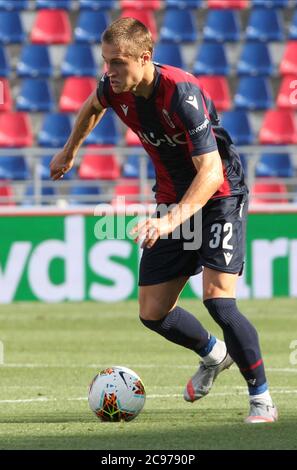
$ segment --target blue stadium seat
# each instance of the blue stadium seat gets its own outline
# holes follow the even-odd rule
[[[42,127],[38,135],[38,145],[45,147],[62,147],[67,140],[71,132],[72,126],[71,120],[69,115],[64,113],[53,113],[46,115],[43,122]]]
[[[11,71],[7,51],[5,47],[0,46],[0,77],[8,77]]]
[[[288,38],[291,40],[296,40],[297,38],[297,10],[296,10],[293,17],[292,21],[289,27],[289,33]]]
[[[72,0],[36,0],[36,8],[39,9],[59,9],[70,10],[71,8],[71,4]]]
[[[62,76],[97,76],[97,68],[94,57],[92,49],[88,44],[79,44],[76,43],[69,45],[62,65],[61,70]]]
[[[204,39],[209,41],[222,42],[235,42],[240,40],[240,32],[241,28],[240,24],[239,13],[234,10],[209,10],[203,30]]]
[[[160,31],[160,41],[167,41],[179,43],[186,42],[194,42],[198,39],[197,27],[195,21],[195,17],[190,10],[170,9],[165,11],[162,25]]]
[[[143,156],[133,155],[129,155],[123,166],[122,175],[123,177],[128,178],[139,178],[140,176],[140,159],[144,157]],[[145,157],[146,158],[147,162],[147,175],[149,179],[155,179],[155,170],[152,162],[150,158],[149,157]]]
[[[85,143],[87,145],[94,144],[115,145],[119,143],[121,138],[118,128],[117,123],[114,112],[110,110],[107,110],[103,118],[100,122],[87,137]]]
[[[101,189],[98,185],[94,186],[76,186],[78,185],[74,186],[70,189],[69,198],[69,203],[74,205],[77,204],[88,204],[97,205],[99,202],[96,196],[100,195],[102,191],[101,190]]]
[[[289,154],[285,153],[281,153],[273,154],[266,153],[261,155],[260,159],[257,164],[256,169],[256,176],[259,177],[293,177],[295,173],[293,165]]]
[[[246,35],[247,39],[266,42],[273,41],[284,41],[284,30],[283,19],[279,10],[263,8],[256,8],[251,10],[249,21],[246,30]]]
[[[107,10],[114,9],[115,7],[116,0],[79,0],[79,7],[82,11],[83,9],[90,10]]]
[[[34,197],[35,193],[34,186],[30,184],[31,185],[27,185],[25,192],[24,197],[22,201],[22,205],[26,206],[34,204]],[[57,195],[57,189],[51,186],[42,186],[40,192],[42,197],[43,196],[51,197]],[[55,204],[56,199],[53,197],[46,201],[42,201],[42,204],[47,205],[51,203]]]
[[[8,12],[6,11],[0,11],[0,43],[6,44],[21,43],[25,40],[25,34],[21,20],[19,12],[15,11]]]
[[[289,0],[252,0],[252,7],[256,7],[273,8],[285,8],[288,6],[289,2]]]
[[[54,106],[54,98],[48,81],[44,79],[27,78],[23,80],[20,91],[16,99],[16,108],[18,111],[41,112],[49,112],[53,110]]]
[[[193,68],[193,73],[199,75],[228,75],[230,70],[229,65],[227,61],[225,50],[223,45],[219,43],[215,43],[203,42],[197,55]]]
[[[28,9],[29,5],[29,0],[0,0],[0,10],[5,10],[9,11],[16,10],[24,10]]]
[[[76,42],[94,43],[101,42],[101,35],[107,27],[110,22],[108,13],[104,11],[87,11],[87,10],[80,13],[74,32]]]
[[[23,46],[20,58],[17,64],[16,69],[17,75],[21,77],[51,77],[53,74],[53,69],[49,53],[48,47],[44,45],[30,44]]]
[[[202,6],[202,0],[165,0],[165,8],[179,8],[196,9]]]
[[[254,143],[254,136],[248,115],[246,111],[238,109],[224,112],[221,119],[222,125],[227,131],[230,135],[233,141],[237,145],[248,145]]]
[[[274,66],[272,62],[270,53],[267,44],[262,42],[248,42],[244,44],[238,64],[237,69],[237,74],[240,75],[273,75],[274,71]]]
[[[0,157],[0,180],[4,179],[15,180],[25,180],[30,178],[30,172],[26,161],[23,156],[11,156],[5,157]]]
[[[42,180],[49,180],[51,179],[50,174],[50,163],[53,157],[53,155],[49,155],[51,156],[42,156],[38,161],[38,173]],[[70,171],[64,174],[63,180],[69,180],[75,177],[76,175],[76,169],[74,166]]]
[[[176,67],[184,68],[184,64],[182,56],[181,48],[180,48],[179,44],[172,43],[166,42],[160,42],[155,45],[153,60],[161,64],[167,64]]]
[[[237,90],[235,96],[234,100],[234,104],[236,108],[240,108],[248,110],[264,110],[273,107],[274,103],[272,89],[271,85],[270,80],[265,77],[242,77],[239,82]]]

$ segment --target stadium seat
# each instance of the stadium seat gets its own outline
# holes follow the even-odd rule
[[[266,153],[261,155],[260,159],[257,164],[256,169],[256,177],[271,177],[290,178],[294,176],[294,168],[289,154],[285,153],[270,153],[272,154]]]
[[[160,42],[155,45],[153,60],[161,64],[167,64],[172,66],[177,67],[183,68],[184,66],[181,49],[179,44],[172,43],[166,42]]]
[[[39,10],[36,16],[34,25],[33,26],[31,34],[31,42],[34,44],[67,44],[71,42],[72,36],[72,32],[70,23],[68,15],[66,11],[62,10]]]
[[[244,44],[239,61],[237,67],[237,75],[266,75],[271,76],[274,72],[274,66],[272,62],[270,52],[267,44],[262,42],[248,42]]]
[[[121,137],[118,129],[117,122],[115,115],[112,110],[107,110],[104,116],[97,126],[93,130],[87,137],[85,143],[87,145],[115,145],[119,144]]]
[[[96,43],[101,42],[101,36],[103,32],[107,27],[110,22],[109,14],[105,11],[86,11],[81,12],[78,18],[76,26],[74,30],[75,41],[85,43]]]
[[[39,9],[59,9],[70,10],[71,8],[71,4],[72,0],[36,0],[36,8]]]
[[[287,192],[287,188],[284,184],[267,182],[268,183],[255,183],[252,188],[251,192],[252,198],[252,204],[273,203],[288,203],[288,199],[284,196]]]
[[[296,40],[297,38],[297,10],[296,10],[292,19],[292,21],[289,27],[289,30],[288,39],[292,40]]]
[[[63,62],[61,68],[62,76],[97,76],[97,68],[95,60],[91,46],[87,44],[74,44],[69,45]]]
[[[29,0],[0,0],[0,10],[5,10],[9,11],[16,10],[27,10],[29,6]]]
[[[13,104],[10,89],[10,82],[5,78],[1,78],[0,83],[0,113],[10,111],[12,111]],[[0,131],[1,133],[1,128]]]
[[[288,6],[289,0],[251,0],[252,7],[256,7],[273,8],[285,8]]]
[[[276,103],[279,108],[286,108],[290,109],[297,110],[297,75],[292,76],[288,75],[288,76],[283,77],[278,94]]]
[[[59,110],[63,112],[75,112],[79,111],[83,103],[96,88],[97,84],[96,79],[91,77],[69,77],[65,79],[63,88],[61,94],[59,102]]]
[[[249,5],[249,0],[207,0],[207,7],[211,9],[244,9],[248,7]]]
[[[5,113],[0,113],[0,147],[31,147],[33,144],[33,135],[30,122],[29,117],[27,113],[19,112],[9,112]]]
[[[38,144],[43,147],[63,147],[71,132],[72,126],[71,120],[69,115],[62,113],[53,113],[46,115],[43,121],[41,129],[38,135]]]
[[[9,60],[6,48],[0,45],[0,77],[7,77],[9,76],[11,72],[11,68],[9,62]]]
[[[279,10],[263,8],[256,8],[251,10],[248,24],[246,30],[246,38],[250,40],[262,41],[266,42],[271,41],[284,41],[284,30],[283,19]]]
[[[197,55],[193,68],[193,73],[199,75],[228,75],[230,70],[226,55],[225,50],[223,45],[219,43],[215,43],[203,42]]]
[[[147,176],[149,179],[155,179],[155,170],[152,162],[150,158],[137,155],[129,155],[123,166],[122,176],[125,178],[139,178],[140,176],[140,167],[141,159],[145,158],[146,160]]]
[[[129,205],[130,204],[136,204],[140,202],[140,187],[139,180],[134,181],[129,179],[123,179],[119,184],[115,186],[113,202],[113,206],[117,204],[117,198],[121,197],[125,197],[125,204]]]
[[[165,7],[166,9],[171,8],[179,8],[196,9],[202,6],[202,0],[165,0]]]
[[[210,41],[221,42],[236,42],[240,40],[240,18],[237,11],[229,10],[210,10],[207,15],[204,26],[203,31],[204,40]]]
[[[38,173],[39,177],[43,180],[49,180],[51,179],[50,172],[50,163],[53,157],[53,155],[49,155],[44,156],[41,156],[38,161],[37,163],[38,167]],[[74,166],[70,171],[64,174],[63,179],[64,180],[70,180],[76,176],[76,169]]]
[[[209,94],[213,101],[218,111],[228,111],[231,107],[231,99],[229,87],[228,83],[225,77],[221,76],[200,76],[199,81]]]
[[[130,128],[128,128],[126,133],[125,140],[127,146],[140,146],[142,145],[140,139],[137,135],[137,134],[133,132]]]
[[[51,203],[55,204],[56,200],[55,196],[57,195],[57,191],[55,187],[49,186],[41,186],[40,195],[43,199],[45,196],[48,200],[41,199],[41,204],[46,205],[50,204]],[[26,206],[31,205],[35,202],[34,195],[35,197],[35,189],[33,185],[29,184],[26,188],[24,196],[22,201],[22,205]]]
[[[151,31],[152,35],[154,41],[156,41],[158,36],[158,30],[155,17],[153,11],[151,10],[141,9],[143,10],[132,8],[126,8],[121,11],[121,17],[132,17],[138,20],[144,24]]]
[[[161,0],[138,0],[136,3],[135,0],[119,0],[119,6],[121,10],[129,8],[135,9],[134,8],[138,9],[142,9],[159,10],[161,7]]]
[[[100,201],[98,200],[98,196],[102,193],[101,189],[99,185],[93,186],[76,186],[78,185],[71,187],[69,195],[70,199],[69,200],[70,204],[88,204],[97,205]]]
[[[94,10],[92,11],[101,10],[110,10],[115,8],[116,0],[79,0],[79,8],[82,10]]]
[[[195,19],[195,15],[189,10],[185,9],[169,9],[164,12],[163,22],[160,31],[160,40],[174,42],[178,43],[189,42],[195,42],[198,37],[197,27]]]
[[[14,200],[13,202],[14,195],[12,186],[6,184],[6,182],[5,181],[5,185],[2,185],[0,180],[0,204],[1,206],[5,205],[14,206],[15,204]]]
[[[283,57],[280,64],[280,72],[282,75],[286,75],[293,74],[297,75],[297,41],[288,41],[286,45],[286,46]]]
[[[0,11],[0,43],[6,44],[21,43],[25,40],[25,32],[24,32],[20,14],[16,11],[6,12],[8,11]]]
[[[51,89],[50,84],[47,80],[43,79],[27,78],[23,80],[20,91],[16,99],[16,108],[18,111],[41,112],[48,112],[52,111],[55,105],[53,93]]]
[[[97,179],[114,180],[120,178],[120,166],[118,162],[116,154],[112,154],[112,148],[106,148],[106,154],[91,154],[86,153],[82,158],[78,174],[79,174],[80,179]],[[87,148],[102,148],[102,146],[90,146]]]
[[[226,112],[222,114],[221,122],[223,127],[227,130],[231,137],[233,141],[236,145],[251,145],[254,141],[254,136],[250,122],[249,117],[247,112],[243,110],[232,110]]]
[[[240,108],[248,110],[263,110],[271,108],[274,104],[272,87],[269,79],[265,77],[252,77],[246,76],[240,78],[237,90],[234,97],[234,104],[236,108]]]
[[[29,44],[23,46],[20,58],[16,66],[16,72],[19,77],[48,77],[53,76],[53,69],[49,53],[48,47],[44,45],[36,45]]]
[[[266,112],[260,131],[259,136],[259,142],[262,144],[273,144],[277,145],[288,144],[297,144],[297,126],[294,114],[291,110],[278,109],[274,109]]]
[[[30,178],[30,172],[26,161],[23,156],[10,156],[6,157],[0,156],[0,180],[8,179],[9,180],[25,180]]]

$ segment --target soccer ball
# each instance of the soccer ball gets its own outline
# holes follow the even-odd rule
[[[140,412],[144,405],[146,396],[144,386],[139,376],[133,371],[125,367],[116,366],[102,370],[96,375],[90,385],[88,399],[89,405],[91,409],[101,421],[117,422],[122,421],[132,421]]]

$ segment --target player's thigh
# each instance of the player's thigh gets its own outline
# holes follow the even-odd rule
[[[178,300],[180,294],[188,279],[188,276],[180,276],[180,277],[158,284],[139,287],[139,311],[141,318],[148,320],[158,320],[162,318],[174,308]]]
[[[203,300],[214,298],[236,298],[236,286],[238,278],[238,274],[235,274],[218,271],[207,267],[205,267],[203,273]]]

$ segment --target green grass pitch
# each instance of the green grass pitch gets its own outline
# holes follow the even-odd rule
[[[296,299],[278,299],[269,301],[241,301],[240,308],[258,328],[271,391],[279,410],[280,418],[277,423],[251,426],[242,424],[249,408],[244,381],[235,366],[219,376],[210,395],[193,404],[185,403],[182,397],[184,385],[197,367],[198,358],[194,353],[170,343],[142,326],[138,319],[137,302],[129,302],[113,304],[71,303],[47,305],[36,303],[17,303],[0,307],[0,339],[4,347],[4,364],[0,366],[0,449],[150,449],[182,450],[219,449],[297,449],[296,431],[297,413],[297,367],[292,342],[297,339],[297,318]],[[89,409],[87,399],[88,385],[98,370],[111,365],[123,365],[134,369],[142,378],[146,388],[147,400],[142,413],[131,423],[101,423]],[[208,315],[201,302],[197,300],[180,302],[186,309],[196,313],[205,326],[222,338],[221,332]]]

